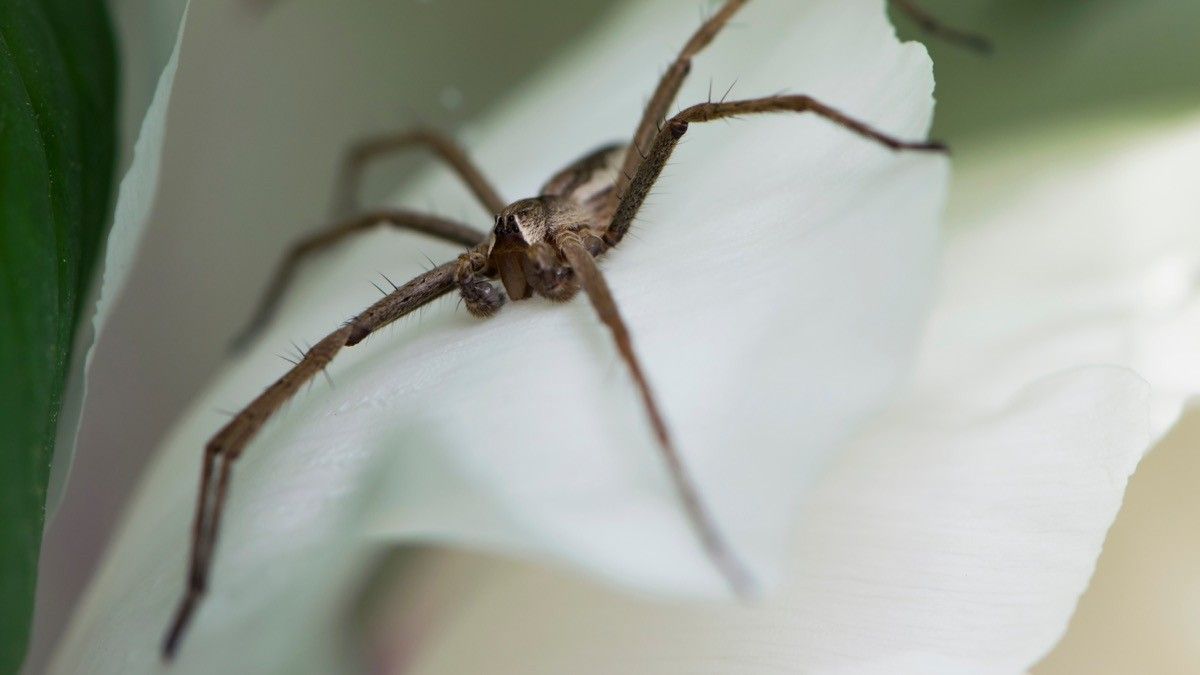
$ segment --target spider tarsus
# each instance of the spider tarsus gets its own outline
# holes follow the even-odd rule
[[[964,33],[957,39],[957,43],[981,56],[988,57],[992,56],[995,52],[995,47],[990,39],[982,35],[970,33]]]
[[[899,140],[891,137],[880,137],[876,140],[889,149],[896,152],[906,151],[929,152],[933,152],[945,154],[949,154],[949,149],[947,145],[939,141],[912,142]]]
[[[161,657],[164,662],[169,663],[173,661],[176,655],[196,601],[197,597],[195,592],[189,592],[182,601],[177,610],[173,621],[164,638],[161,649]]]
[[[950,154],[950,149],[948,145],[940,141],[930,141],[919,143],[904,143],[899,149],[921,151],[936,152],[948,155]]]
[[[732,593],[740,600],[750,600],[758,596],[758,587],[750,573],[734,555],[729,549],[723,547],[718,551],[710,551],[710,555],[729,586]]]

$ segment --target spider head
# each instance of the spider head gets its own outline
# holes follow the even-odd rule
[[[497,215],[493,232],[491,249],[489,255],[492,266],[496,269],[509,297],[514,300],[527,299],[533,292],[527,280],[531,272],[528,254],[530,245],[546,239],[547,208],[541,199],[534,198],[520,200],[509,205]]]
[[[587,224],[590,217],[577,203],[566,197],[545,195],[512,202],[496,216],[496,224],[492,231],[492,247],[488,254],[493,268],[499,273],[504,289],[513,300],[523,300],[533,294],[533,289],[545,286],[537,275],[544,275],[547,269],[561,265],[561,260],[546,260],[546,248],[551,248],[550,256],[558,258],[553,248],[555,233],[565,229],[577,229]],[[534,261],[531,254],[533,248],[543,249],[538,260]]]
[[[546,239],[552,219],[551,209],[548,198],[542,197],[518,200],[512,203],[497,215],[494,230],[496,242],[492,250],[522,249]]]

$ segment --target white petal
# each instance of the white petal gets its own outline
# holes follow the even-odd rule
[[[684,453],[742,553],[769,583],[793,502],[828,449],[885,400],[911,351],[928,285],[944,164],[930,157],[890,155],[820,121],[778,117],[693,130],[628,247],[604,262],[608,275]],[[341,375],[331,417],[289,425],[282,442],[298,457],[374,445],[394,450],[388,501],[372,524],[378,535],[468,541],[571,560],[628,583],[687,592],[723,590],[678,511],[642,412],[604,329],[582,301],[564,309],[526,302],[483,324],[436,310],[419,327],[403,326],[374,357]],[[701,65],[721,83],[740,73],[737,89],[744,96],[778,90],[780,79],[904,135],[920,137],[928,123],[931,84],[923,49],[895,45],[875,3],[763,3],[751,6]],[[472,144],[484,166],[504,167],[500,186],[510,197],[529,193],[562,159],[542,160],[543,139],[585,137],[578,145],[556,144],[571,156],[627,131],[656,74],[637,67],[656,58],[606,36],[627,34],[636,26],[669,26],[678,9],[670,3],[641,3],[621,16],[565,68],[571,72],[529,93]],[[426,262],[410,241],[382,235],[348,250],[293,292],[291,310],[263,343],[277,346],[289,335],[317,336],[329,329],[325,316],[344,314],[370,300],[360,270],[419,268]],[[278,370],[272,356],[261,354],[235,376],[249,393]],[[460,189],[445,177],[412,190],[410,199],[450,200]],[[650,46],[683,42],[693,24],[678,22]],[[704,100],[708,85],[700,74],[680,101]],[[606,96],[594,99],[563,93],[586,81]],[[670,199],[680,194],[712,195],[712,199]]]
[[[913,389],[822,483],[800,531],[794,572],[801,581],[781,605],[743,611],[666,608],[615,596],[609,591],[525,565],[437,554],[424,575],[405,576],[404,593],[451,588],[424,602],[417,617],[428,618],[430,605],[442,607],[422,634],[425,650],[410,655],[427,673],[469,671],[470,658],[488,658],[489,672],[544,672],[596,664],[596,672],[647,669],[690,672],[1015,673],[1030,667],[1058,641],[1088,580],[1134,464],[1198,388],[1195,373],[1198,212],[1191,184],[1200,169],[1200,120],[1184,120],[1156,130],[1092,129],[1011,140],[959,178],[942,282],[944,293],[927,336]],[[1137,367],[1149,381],[1117,367],[1081,367],[1098,361]]]
[[[369,559],[370,547],[356,536],[363,521],[374,539],[436,538],[564,559],[627,584],[684,592],[719,592],[722,587],[683,521],[623,369],[588,306],[581,300],[563,308],[530,301],[480,325],[446,303],[347,354],[332,368],[337,390],[316,389],[265,431],[238,467],[212,591],[184,650],[179,672],[211,672],[252,657],[259,669],[328,667],[331,612]],[[776,575],[787,517],[831,447],[883,404],[906,367],[926,298],[947,165],[936,157],[891,154],[816,119],[775,118],[694,128],[626,248],[606,261],[606,269],[680,444],[725,527],[764,581]],[[134,671],[154,666],[157,639],[183,581],[183,558],[201,448],[222,418],[210,411],[245,401],[281,372],[275,353],[288,337],[317,338],[369,300],[363,269],[409,274],[425,263],[417,250],[450,252],[421,240],[384,233],[313,264],[261,347],[228,370],[172,436],[149,475],[60,655],[59,670]],[[701,59],[681,102],[704,99],[710,72],[719,84],[741,76],[735,95],[763,95],[785,88],[810,93],[903,137],[922,137],[932,110],[930,66],[921,46],[896,44],[878,1],[796,3],[764,0],[747,8],[738,25]],[[511,198],[532,192],[543,177],[589,147],[629,133],[658,69],[695,24],[674,2],[637,3],[616,18],[555,74],[468,140]],[[443,181],[414,192],[439,198]]]
[[[434,620],[407,673],[609,673],[614,672],[912,674],[1021,673],[1053,645],[1085,584],[1128,478],[1150,439],[1146,383],[1125,369],[1088,367],[1043,380],[1021,391],[1005,408],[968,419],[918,421],[912,416],[887,416],[840,458],[805,507],[805,516],[796,534],[791,587],[779,601],[755,608],[664,605],[636,599],[537,567],[482,558],[435,556],[420,575],[405,571],[404,595],[430,581],[448,591],[426,599],[415,621]]]
[[[1176,421],[1183,402],[1200,390],[1200,283],[1200,201],[1195,198],[1192,178],[1200,173],[1200,117],[1131,132],[1127,124],[1050,130],[1024,140],[1008,139],[962,173],[951,208],[951,233],[939,299],[921,361],[918,392],[935,405],[951,409],[994,404],[1022,383],[1055,370],[1096,363],[1128,366],[1154,385],[1154,429],[1160,436]]]

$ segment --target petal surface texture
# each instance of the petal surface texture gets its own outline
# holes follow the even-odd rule
[[[532,565],[454,554],[433,555],[420,575],[406,569],[401,593],[420,599],[417,616],[404,623],[420,638],[415,653],[380,659],[409,666],[391,670],[425,675],[463,672],[518,673],[664,673],[896,675],[1023,673],[1058,640],[1094,565],[1106,532],[1119,507],[1125,483],[1150,440],[1146,383],[1125,369],[1096,367],[1072,370],[1029,385],[1000,410],[971,419],[942,420],[907,414],[887,415],[835,463],[803,508],[787,591],[758,607],[671,605],[616,594],[603,587]],[[386,633],[386,645],[405,644],[403,630]]]

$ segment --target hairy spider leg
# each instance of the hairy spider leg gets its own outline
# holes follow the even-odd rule
[[[644,111],[636,129],[610,198],[613,209],[623,196],[638,165],[649,150],[650,144],[691,69],[692,58],[709,45],[737,11],[747,4],[750,0],[727,0],[718,10],[697,29],[662,76]]]
[[[233,341],[234,349],[240,349],[246,346],[273,317],[284,294],[301,262],[314,254],[328,249],[354,236],[384,225],[401,230],[409,230],[429,235],[466,247],[476,246],[486,238],[487,234],[471,226],[433,215],[402,209],[379,209],[362,213],[343,220],[304,238],[293,244],[277,267],[250,320]]]
[[[348,150],[343,160],[335,185],[333,205],[330,220],[338,220],[348,217],[358,210],[357,200],[364,168],[370,162],[401,151],[421,147],[425,147],[448,166],[464,183],[483,207],[493,216],[505,207],[507,202],[460,146],[448,135],[431,129],[417,128],[401,132],[370,137],[357,142]]]
[[[671,118],[657,134],[644,161],[640,163],[603,237],[607,247],[616,247],[623,238],[644,201],[680,140],[687,131],[690,123],[708,122],[719,119],[754,114],[787,112],[815,114],[867,139],[895,150],[906,150],[946,152],[946,145],[935,141],[910,142],[899,139],[877,130],[807,95],[783,95],[726,102],[706,102],[686,108]]]
[[[468,254],[419,275],[375,303],[311,347],[297,363],[229,421],[206,445],[193,527],[189,569],[185,591],[163,642],[163,656],[168,659],[172,658],[193,615],[198,601],[206,592],[214,547],[227,496],[227,489],[232,465],[273,414],[308,382],[325,368],[343,347],[355,345],[370,334],[455,289],[459,284],[457,278],[460,266],[480,259]]]

